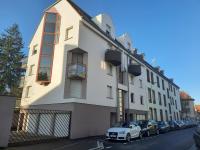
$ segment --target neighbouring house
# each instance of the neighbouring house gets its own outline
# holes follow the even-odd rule
[[[196,117],[195,113],[194,102],[195,100],[187,93],[183,91],[181,91],[180,94],[181,104],[182,110],[181,114],[181,118],[185,120],[186,118],[186,120],[189,119],[195,119]]]
[[[30,47],[21,104],[22,108],[57,110],[71,111],[70,132],[70,138],[72,139],[90,136],[103,135],[110,126],[119,121],[152,119],[157,120],[180,120],[181,105],[180,102],[179,88],[172,79],[168,78],[160,68],[151,66],[145,59],[144,54],[139,54],[134,47],[133,42],[129,35],[126,33],[118,37],[115,33],[115,26],[110,16],[106,14],[102,14],[92,17],[70,0],[59,0],[46,9],[30,44]],[[47,126],[38,130],[48,130]],[[46,113],[46,118],[52,119]],[[36,119],[33,123],[37,123]]]
[[[195,110],[196,118],[199,122],[200,120],[200,105],[195,105]]]

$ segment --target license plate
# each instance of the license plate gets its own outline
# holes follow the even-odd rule
[[[111,138],[115,138],[117,136],[115,135],[110,135]]]

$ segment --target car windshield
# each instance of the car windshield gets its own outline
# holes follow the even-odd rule
[[[147,126],[148,122],[149,121],[138,121],[138,125],[142,128],[145,128]]]
[[[117,122],[119,123],[117,123],[112,127],[120,127],[125,128],[129,127],[129,123]]]

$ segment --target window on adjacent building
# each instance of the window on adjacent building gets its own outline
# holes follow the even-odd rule
[[[169,104],[169,112],[171,115],[171,106],[169,102],[168,106]]]
[[[164,103],[165,108],[167,106],[166,99],[166,95],[163,95]]]
[[[73,26],[69,27],[66,29],[65,37],[65,41],[66,40],[73,38]]]
[[[176,89],[174,87],[174,96],[176,96]]]
[[[145,105],[144,104],[143,96],[140,96],[140,101],[141,105]]]
[[[107,63],[107,74],[112,76],[113,74],[113,69],[112,65],[113,64]]]
[[[170,98],[169,93],[169,89],[167,87],[167,97]]]
[[[162,89],[165,90],[164,80],[162,80]]]
[[[107,86],[107,98],[111,98],[112,100],[112,86]]]
[[[177,110],[177,101],[175,99],[175,105]]]
[[[30,68],[29,72],[29,76],[33,75],[34,74],[35,66],[36,65],[31,65]]]
[[[158,93],[159,105],[162,105],[162,101],[161,94],[159,91]]]
[[[106,25],[106,33],[107,35],[111,35],[111,26],[107,24]]]
[[[150,114],[150,119],[153,120],[153,110],[150,106],[149,110]]]
[[[141,79],[139,79],[140,87],[141,88],[143,88],[143,84]]]
[[[168,113],[166,109],[165,111],[166,121],[168,121]]]
[[[38,44],[37,44],[33,46],[32,55],[37,54],[37,50]]]
[[[160,83],[159,76],[157,76],[157,87],[160,87]]]
[[[130,78],[130,82],[133,86],[134,84],[134,78],[131,74]]]
[[[163,112],[161,108],[160,111],[160,120],[163,121]]]
[[[149,103],[153,103],[152,102],[151,90],[152,89],[148,88],[148,95]]]
[[[135,103],[134,97],[134,93],[131,93],[131,103]]]
[[[148,69],[146,70],[147,74],[147,82],[150,82],[150,73]]]
[[[153,98],[153,103],[156,104],[156,99],[155,92],[156,91],[152,90],[152,98],[153,96],[152,100]]]
[[[154,76],[152,71],[151,74],[151,83],[154,84]]]
[[[32,86],[28,86],[26,89],[25,97],[28,98],[30,97],[31,93]]]
[[[155,116],[154,120],[157,121],[157,110],[158,109],[154,108],[154,116]]]

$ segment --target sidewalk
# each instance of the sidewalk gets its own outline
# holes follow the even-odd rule
[[[32,145],[20,146],[14,147],[10,147],[3,150],[64,150],[68,149],[73,150],[86,150],[97,147],[97,141],[103,139],[100,137],[93,137],[95,138],[90,138],[75,140],[66,140],[68,139],[62,140],[46,143],[36,144]]]

